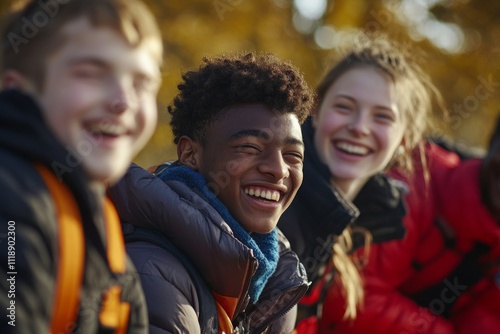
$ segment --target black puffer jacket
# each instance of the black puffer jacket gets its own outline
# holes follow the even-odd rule
[[[104,194],[98,195],[90,190],[86,176],[80,166],[75,166],[75,157],[63,148],[47,128],[38,107],[30,97],[16,91],[2,91],[0,95],[0,259],[1,267],[0,273],[0,306],[1,312],[0,333],[48,333],[51,322],[59,257],[57,220],[52,198],[42,178],[34,166],[35,161],[44,165],[53,172],[53,166],[66,166],[65,172],[60,175],[64,184],[68,186],[74,196],[79,208],[86,240],[86,256],[79,314],[75,324],[68,324],[68,333],[109,333],[109,330],[99,325],[99,313],[105,292],[109,287],[118,283],[122,286],[122,300],[130,303],[129,333],[147,333],[146,305],[139,280],[129,259],[126,273],[118,277],[110,271],[105,248],[105,234],[101,203]],[[8,268],[7,234],[9,220],[15,223],[15,262],[13,268]],[[15,307],[15,327],[8,324],[7,309],[14,302]],[[7,284],[7,272],[16,271],[14,285]]]
[[[256,260],[251,249],[235,238],[232,230],[219,213],[199,195],[183,182],[177,181],[163,181],[138,166],[132,166],[124,178],[109,191],[123,221],[139,227],[153,229],[159,231],[181,250],[199,271],[218,300],[231,301],[224,307],[231,320],[243,319],[247,326],[244,332],[255,333],[262,333],[271,325],[267,333],[290,333],[294,326],[295,312],[287,312],[293,308],[306,291],[308,284],[303,267],[301,266],[295,253],[290,250],[288,242],[280,235],[280,255],[277,269],[267,282],[256,305],[248,305],[248,288],[255,270]],[[135,242],[127,244],[127,249],[140,273],[148,305],[151,333],[200,333],[198,318],[200,303],[194,285],[181,262],[162,248],[147,242]]]
[[[314,130],[312,126],[311,117],[302,126],[302,133],[305,146],[304,175],[303,182],[293,202],[281,217],[278,225],[290,242],[293,250],[298,254],[301,261],[305,266],[309,279],[315,284],[326,264],[331,258],[333,241],[335,237],[341,234],[345,227],[352,223],[359,214],[357,208],[343,198],[331,184],[331,175],[326,165],[322,163],[315,151],[313,139]]]

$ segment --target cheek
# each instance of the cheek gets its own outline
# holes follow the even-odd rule
[[[303,181],[303,166],[299,167],[301,168],[294,169],[292,168],[290,173],[292,178],[294,190],[297,191],[301,185]]]
[[[48,112],[49,116],[55,120],[53,120],[62,131],[68,131],[73,127],[79,127],[81,126],[80,122],[91,114],[95,108],[97,99],[96,95],[84,90],[73,89],[71,90],[62,90],[52,95],[51,99],[46,104],[44,107]]]
[[[333,113],[329,113],[318,119],[317,124],[314,135],[314,144],[317,151],[320,156],[324,159],[330,149],[331,142],[336,133],[340,132],[342,126],[343,120]]]
[[[157,118],[158,114],[157,110],[156,105],[152,105],[145,111],[144,116],[145,131],[148,135],[152,134],[156,126],[157,122]]]
[[[236,159],[232,159],[234,160],[230,160],[226,165],[226,171],[232,176],[236,176],[240,174],[242,169],[244,168],[245,164],[244,162]]]
[[[156,127],[157,123],[158,113],[157,109],[156,102],[147,102],[142,105],[140,111],[136,117],[136,123],[141,132],[139,135],[143,137],[147,137],[147,141],[153,133]]]
[[[206,177],[208,182],[209,187],[214,193],[231,211],[233,207],[232,202],[233,204],[238,197],[238,189],[240,188],[235,187],[238,183],[238,179],[230,175],[225,170],[221,169],[216,169],[210,171]]]
[[[402,131],[398,129],[392,129],[382,128],[377,132],[378,134],[379,144],[386,149],[388,156],[392,156],[400,145],[402,141],[403,135]]]
[[[331,135],[335,130],[337,126],[337,122],[334,116],[330,114],[324,115],[316,119],[315,126],[315,140],[318,144],[325,141],[329,139]]]
[[[48,91],[45,95],[41,97],[40,102],[41,108],[47,123],[52,130],[64,143],[68,144],[67,140],[71,131],[80,120],[79,113],[78,100],[75,100],[75,104],[71,104],[72,96],[65,95],[63,90],[52,92]]]
[[[109,95],[109,91],[101,85],[88,83],[79,81],[74,78],[61,83],[52,89],[52,95],[59,100],[59,102],[70,106],[81,107],[99,101],[104,101],[105,97]]]
[[[324,111],[326,112],[321,113],[319,118],[317,119],[316,124],[316,129],[324,134],[327,134],[335,130],[340,125],[342,121],[338,114],[337,114],[333,112],[328,112]]]

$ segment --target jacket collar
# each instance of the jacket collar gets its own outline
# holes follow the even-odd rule
[[[266,234],[252,233],[251,235],[245,231],[239,223],[232,217],[227,208],[208,187],[205,178],[199,173],[190,168],[179,165],[175,165],[164,169],[156,175],[163,181],[178,181],[185,184],[210,204],[221,216],[229,226],[238,240],[251,249],[259,264],[250,284],[249,294],[252,302],[255,303],[258,299],[269,277],[272,275],[276,268],[279,256],[277,232],[274,230],[270,233]]]
[[[309,222],[314,225],[317,229],[325,232],[325,235],[335,234],[340,235],[347,225],[353,222],[355,218],[359,215],[358,209],[349,201],[343,198],[336,188],[332,185],[331,178],[331,174],[328,168],[321,160],[317,154],[314,144],[314,129],[312,125],[312,119],[310,116],[302,126],[302,131],[305,147],[304,170],[304,180],[296,196],[295,201],[307,211],[310,216]]]

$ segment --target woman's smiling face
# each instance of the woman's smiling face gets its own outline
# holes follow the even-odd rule
[[[313,118],[313,123],[316,130],[314,139],[317,152],[324,163],[329,167],[334,183],[347,194],[358,191],[369,177],[383,170],[391,160],[396,150],[402,141],[406,125],[394,97],[394,84],[378,70],[367,66],[352,68],[344,73],[330,86]]]

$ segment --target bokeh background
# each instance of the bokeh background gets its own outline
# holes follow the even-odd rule
[[[347,31],[355,28],[389,33],[392,37],[415,46],[415,53],[422,66],[431,76],[444,97],[448,113],[446,117],[437,107],[434,114],[439,126],[434,131],[468,145],[485,148],[500,111],[500,1],[469,0],[145,0],[157,17],[164,37],[165,51],[162,86],[158,99],[160,113],[158,127],[152,140],[136,159],[137,163],[146,167],[176,157],[169,125],[169,116],[166,108],[176,94],[182,72],[198,67],[203,56],[211,56],[239,51],[262,51],[271,52],[284,59],[288,59],[302,70],[308,82],[314,87],[328,66],[338,44]],[[0,0],[0,12],[4,13],[17,0]]]

